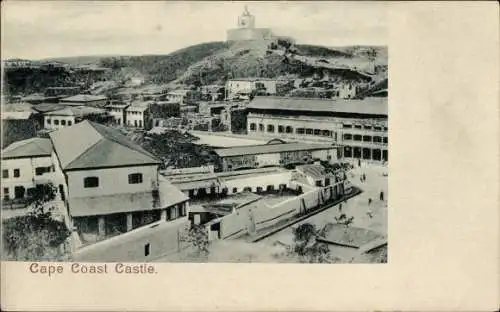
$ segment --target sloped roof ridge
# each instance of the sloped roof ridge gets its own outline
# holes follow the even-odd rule
[[[89,124],[103,137],[99,142],[102,140],[107,140],[111,141],[115,143],[136,151],[143,154],[156,160],[161,161],[159,158],[145,150],[143,148],[132,142],[129,142],[127,138],[115,130],[110,129],[102,125],[89,121]],[[122,136],[117,138],[115,135]]]
[[[84,157],[85,155],[97,145],[105,139],[102,138],[100,139],[86,149],[64,167],[63,169],[70,167],[72,164],[80,160],[80,158]]]

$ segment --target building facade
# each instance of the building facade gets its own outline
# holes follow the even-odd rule
[[[306,141],[331,142],[343,146],[343,157],[380,162],[388,161],[388,133],[387,98],[366,98],[362,100],[343,100],[257,97],[248,105],[249,115],[248,113],[247,132],[250,135]]]
[[[150,117],[149,108],[149,103],[141,102],[143,103],[133,103],[125,109],[125,115],[126,125],[130,127],[138,128],[143,129],[147,129],[149,126]]]
[[[50,139],[40,138],[32,138],[13,143],[7,147],[2,152],[2,177],[1,181],[2,189],[2,200],[23,199],[27,196],[29,189],[33,188],[38,184],[42,184],[51,182],[53,173],[55,169],[51,158],[52,152],[52,145]]]
[[[284,167],[292,167],[299,164],[307,164],[319,160],[334,164],[341,158],[341,148],[330,144],[287,143],[277,140],[271,140],[268,144],[249,146],[241,146],[217,149],[214,151],[217,156],[216,171],[229,171],[267,167],[277,166]]]
[[[105,110],[93,107],[81,106],[70,106],[63,109],[54,111],[48,112],[44,114],[44,128],[48,130],[57,130],[66,127],[71,126],[84,120],[88,118],[96,117],[96,118],[100,117],[104,121],[108,116]]]
[[[165,179],[159,176],[158,170],[161,161],[132,142],[115,130],[96,123],[86,121],[50,134],[54,148],[53,158],[56,162],[56,172],[61,172],[66,182],[66,193],[68,213],[83,242],[93,242],[124,233],[153,222],[174,220],[186,215],[188,198]]]
[[[117,125],[122,126],[126,124],[126,116],[127,118],[126,110],[129,106],[129,104],[121,102],[115,102],[117,103],[112,103],[106,106],[106,108],[109,114],[112,118],[113,124]]]

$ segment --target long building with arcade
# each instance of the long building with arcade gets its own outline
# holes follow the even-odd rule
[[[381,162],[388,162],[388,105],[386,97],[369,97],[362,99],[350,99],[342,100],[281,97],[257,97],[248,105],[247,133],[251,136],[278,138],[286,140],[333,143],[342,147],[342,158],[360,159],[368,161]]]

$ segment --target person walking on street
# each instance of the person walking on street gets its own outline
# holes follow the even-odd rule
[[[342,203],[340,203],[338,208],[340,213],[341,211],[342,213]]]
[[[364,172],[363,174],[363,180],[365,183],[366,180],[366,176]]]
[[[384,199],[384,193],[382,190],[380,193],[380,201],[383,201]]]
[[[371,205],[372,201],[372,200],[370,197],[368,200],[368,205]]]

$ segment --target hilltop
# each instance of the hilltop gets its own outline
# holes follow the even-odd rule
[[[224,83],[227,79],[257,76],[271,78],[283,76],[309,77],[315,74],[323,75],[327,71],[329,75],[349,80],[379,81],[387,78],[387,47],[368,47],[356,46],[335,48],[311,45],[292,45],[282,42],[275,43],[246,41],[230,44],[226,42],[208,42],[184,48],[165,55],[119,56],[90,56],[50,58],[44,61],[58,61],[73,65],[93,64],[112,69],[104,79],[122,85],[133,78],[139,78],[147,84],[168,84],[173,86],[182,84],[193,85],[202,85],[218,83]],[[13,94],[43,92],[44,88],[69,84],[88,85],[94,83],[84,76],[74,78],[75,74],[70,70],[59,69],[51,70],[38,70],[27,68],[12,68],[5,71],[5,92]],[[368,75],[366,67],[371,63],[376,65]]]

